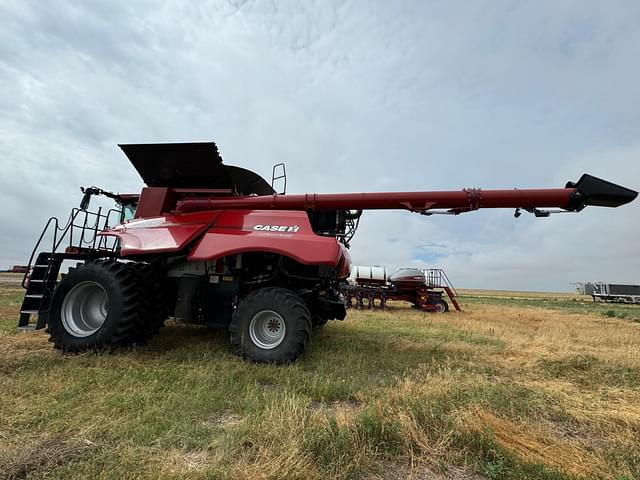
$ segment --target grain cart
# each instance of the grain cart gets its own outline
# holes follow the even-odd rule
[[[68,352],[107,349],[146,342],[160,329],[169,315],[179,321],[228,328],[233,351],[255,362],[286,363],[297,359],[308,345],[315,325],[346,317],[345,302],[339,288],[350,272],[350,257],[347,249],[363,209],[402,209],[426,215],[445,213],[455,215],[483,208],[512,208],[547,217],[551,207],[578,212],[588,205],[615,207],[631,202],[638,193],[588,175],[564,188],[539,190],[490,190],[466,189],[461,191],[279,195],[261,176],[242,168],[224,165],[215,143],[119,145],[147,185],[140,194],[118,195],[93,187],[84,189],[82,201],[63,226],[55,217],[49,220],[33,251],[23,283],[26,291],[18,325],[21,329],[46,329],[55,347]],[[116,201],[115,209],[89,211],[89,203],[93,195],[105,195]],[[62,261],[74,261],[78,264],[59,280]]]

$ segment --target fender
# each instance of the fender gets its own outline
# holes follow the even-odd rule
[[[239,253],[252,252],[268,252],[287,256],[303,264],[319,264],[337,267],[346,258],[348,264],[348,254],[345,258],[346,249],[333,237],[316,235],[313,231],[307,213],[302,211],[252,210],[225,210],[217,217],[214,223],[202,237],[188,256],[188,261],[204,261]]]
[[[216,219],[223,212],[216,210],[188,214],[168,215],[136,220],[115,226],[108,230],[103,231],[99,235],[119,237],[121,243],[120,248],[120,256],[126,256],[140,254],[175,252],[182,250],[191,242],[210,227]]]

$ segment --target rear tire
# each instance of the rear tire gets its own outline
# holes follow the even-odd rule
[[[251,293],[242,300],[234,312],[229,328],[231,345],[235,353],[248,360],[259,363],[285,364],[293,362],[304,352],[310,341],[312,329],[311,315],[304,301],[288,289],[274,287],[267,287]]]
[[[54,293],[51,303],[48,330],[50,337],[49,341],[53,342],[55,347],[66,352],[77,352],[87,350],[111,349],[133,343],[133,331],[139,323],[140,303],[135,279],[126,264],[110,260],[85,263],[70,271],[59,283]]]

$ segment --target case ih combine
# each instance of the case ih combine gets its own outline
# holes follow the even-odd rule
[[[308,345],[315,325],[346,317],[345,302],[340,290],[350,272],[350,258],[347,248],[363,209],[402,209],[427,215],[434,213],[458,214],[484,208],[512,208],[531,212],[537,216],[549,216],[548,207],[577,212],[589,205],[616,207],[632,201],[638,193],[585,174],[577,183],[568,183],[565,188],[533,190],[488,190],[468,189],[460,191],[281,195],[256,173],[237,167],[224,165],[214,143],[120,145],[122,149],[147,185],[140,194],[116,195],[94,187],[85,189],[80,209],[73,209],[67,224],[61,226],[56,218],[50,219],[33,251],[23,283],[26,291],[19,322],[20,329],[46,329],[55,347],[70,352],[104,349],[146,342],[160,329],[169,315],[183,322],[227,327],[234,352],[256,362],[287,363],[299,357]],[[88,212],[91,195],[105,195],[117,201],[115,210]],[[62,279],[58,278],[64,260],[78,262]],[[49,248],[40,247],[50,234],[53,242]]]

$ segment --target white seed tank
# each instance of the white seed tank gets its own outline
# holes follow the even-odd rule
[[[356,266],[352,266],[351,274],[348,280],[352,283],[355,283],[363,285],[368,284],[383,285],[388,283],[387,267],[377,266]]]

